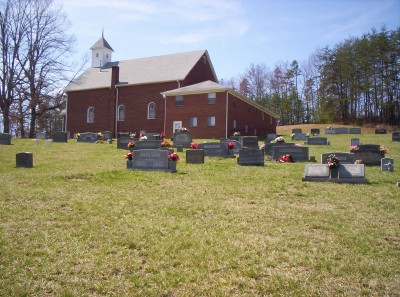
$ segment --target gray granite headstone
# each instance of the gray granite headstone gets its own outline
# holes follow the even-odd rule
[[[380,151],[380,145],[372,144],[363,144],[361,145],[362,144],[358,145],[359,149],[359,150],[372,151]]]
[[[306,143],[308,145],[328,145],[328,141],[326,137],[308,137]]]
[[[292,134],[295,133],[293,134],[298,133],[302,133],[302,129],[298,128],[294,128],[293,130],[292,128]]]
[[[349,134],[361,134],[361,128],[349,128]]]
[[[259,147],[258,142],[258,138],[255,136],[244,136],[240,138],[240,140],[242,148],[247,148],[258,149]]]
[[[33,166],[33,154],[29,152],[22,152],[16,154],[16,167],[18,168],[22,167],[23,168],[32,168]]]
[[[327,134],[336,134],[336,132],[334,128],[325,128],[324,133]]]
[[[396,132],[392,132],[392,141],[396,141],[399,142],[400,140],[400,132],[398,131],[394,131]]]
[[[375,134],[387,134],[387,130],[384,128],[376,128],[375,130]]]
[[[320,129],[316,128],[312,128],[310,132],[310,134],[316,136],[314,135],[319,135],[320,133]]]
[[[139,143],[139,139],[135,139],[128,136],[119,136],[121,137],[117,138],[117,149],[131,150],[130,149],[128,146],[128,143],[134,140],[135,146],[138,141]]]
[[[274,147],[279,146],[295,146],[295,143],[289,143],[283,142],[285,143],[265,143],[265,145],[264,150],[266,155],[271,156],[273,155],[273,151]]]
[[[273,133],[269,133],[271,134],[267,134],[265,141],[267,142],[268,140],[268,143],[271,141],[275,140],[277,138],[277,134]]]
[[[385,153],[379,149],[375,149],[367,147],[369,145],[360,145],[358,150],[353,151],[354,155],[357,160],[362,160],[362,163],[366,165],[376,166],[380,166],[381,162],[381,159],[385,157]],[[367,148],[360,148],[361,146],[366,147]],[[379,144],[377,147],[379,148]]]
[[[44,132],[37,132],[36,135],[36,139],[46,139],[46,133]]]
[[[356,159],[354,153],[338,152],[332,152],[328,153],[325,153],[321,155],[321,163],[323,164],[327,164],[327,160],[330,154],[331,156],[331,154],[335,155],[338,160],[339,160],[340,164],[354,164]]]
[[[80,137],[78,139],[77,137],[77,142],[88,143],[95,143],[99,138],[97,133],[87,132],[83,132],[85,133],[80,133]]]
[[[256,149],[251,149],[245,148],[239,150],[239,156],[237,160],[238,165],[251,166],[264,166],[264,153],[262,150]]]
[[[335,128],[335,134],[349,134],[349,128],[345,128],[344,127],[340,128]]]
[[[204,150],[200,149],[189,149],[187,150],[186,151],[186,163],[193,164],[204,164]]]
[[[359,146],[360,144],[360,139],[358,138],[352,138],[351,140],[351,144],[349,145],[354,146]]]
[[[229,157],[230,155],[229,149],[225,143],[217,142],[210,142],[206,143],[200,143],[198,148],[204,150],[204,154],[205,156],[214,157]],[[233,153],[232,151],[232,155],[233,157]]]
[[[276,160],[281,156],[288,154],[291,155],[293,161],[296,162],[304,162],[309,161],[309,148],[307,147],[293,146],[275,146],[273,149],[273,153],[272,157],[275,161]]]
[[[101,134],[104,135],[100,138],[99,139],[105,140],[112,139],[112,132],[108,131],[101,131]]]
[[[59,142],[64,143],[68,142],[68,132],[56,132],[53,137],[53,142]]]
[[[190,148],[190,146],[192,142],[192,134],[189,132],[175,132],[173,138],[173,146],[176,147],[179,145],[183,145],[181,146],[185,148]]]
[[[10,134],[6,133],[0,133],[0,145],[11,145],[11,138],[12,138]]]
[[[364,164],[343,164],[338,167],[339,175],[339,179],[348,178],[364,178],[365,175],[364,170]]]
[[[302,140],[306,140],[307,136],[307,134],[305,133],[295,133],[294,137],[293,135],[293,140],[297,141]]]
[[[241,142],[240,142],[236,140],[232,140],[228,139],[230,140],[221,140],[221,143],[225,143],[225,145],[228,145],[229,142],[232,142],[234,145],[233,152],[234,154],[238,154],[240,149],[242,148]]]
[[[168,150],[154,149],[144,149],[140,150],[132,151],[133,157],[132,161],[127,161],[127,168],[134,170],[157,171],[161,171],[176,172],[176,166],[175,161],[169,160],[168,155],[169,154]]]
[[[131,133],[129,132],[118,132],[117,137],[117,138],[124,137],[130,137]]]
[[[390,158],[382,158],[381,161],[381,171],[386,171],[393,172],[394,170],[394,159]]]
[[[307,164],[305,167],[305,178],[328,179],[330,175],[328,166],[325,164]]]
[[[162,141],[160,140],[145,140],[141,141],[135,141],[135,146],[130,150],[134,150],[151,149],[158,149],[162,148]]]

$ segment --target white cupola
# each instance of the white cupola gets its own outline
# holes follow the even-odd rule
[[[108,43],[104,38],[103,33],[102,36],[90,49],[92,50],[92,60],[91,67],[97,67],[101,68],[102,67],[107,63],[112,61],[112,52],[114,51]]]

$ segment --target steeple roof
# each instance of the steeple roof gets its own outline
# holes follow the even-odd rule
[[[106,48],[112,51],[114,51],[109,44],[105,39],[103,36],[90,48],[92,50]]]

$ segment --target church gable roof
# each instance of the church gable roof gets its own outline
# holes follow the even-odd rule
[[[102,37],[90,48],[92,50],[106,48],[112,51],[114,51],[109,44],[105,39],[106,38]]]
[[[67,86],[66,91],[76,91],[80,90],[104,88],[110,87],[111,83],[111,71],[112,66],[119,66],[119,82],[116,86],[156,83],[180,80],[184,80],[199,60],[205,55],[216,80],[217,78],[206,50],[197,51],[144,58],[112,62],[105,64],[103,68],[88,68],[83,74],[73,81]]]

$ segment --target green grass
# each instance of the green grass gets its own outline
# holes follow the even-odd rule
[[[394,158],[396,173],[381,172],[379,166],[365,168],[368,185],[357,185],[302,182],[305,163],[281,164],[266,161],[265,167],[239,167],[234,159],[206,158],[205,164],[185,164],[185,154],[181,152],[176,174],[161,172],[129,171],[125,169],[124,151],[116,149],[116,144],[84,144],[71,140],[67,143],[54,143],[47,147],[42,141],[37,147],[33,140],[21,139],[13,140],[11,146],[0,146],[0,296],[275,296],[400,296],[400,188],[395,185],[400,179],[400,143],[391,142],[391,135],[329,135],[332,146],[310,146],[310,154],[320,162],[321,152],[348,151],[351,137],[359,137],[364,144],[380,144],[390,149],[388,157]],[[29,151],[34,154],[34,168],[15,168],[15,153]]]

